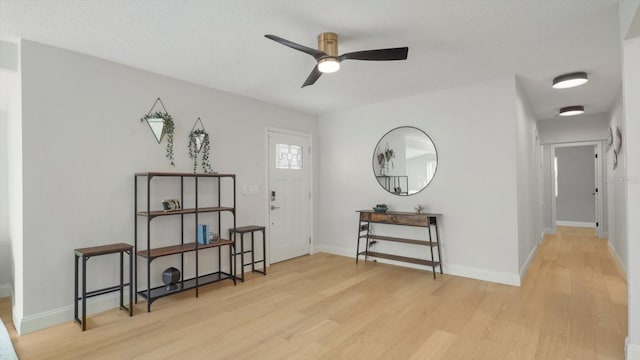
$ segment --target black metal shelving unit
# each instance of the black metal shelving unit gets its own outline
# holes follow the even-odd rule
[[[234,174],[207,174],[162,172],[135,173],[134,190],[135,203],[134,208],[134,250],[136,254],[135,274],[136,304],[139,296],[147,300],[147,311],[150,312],[152,303],[159,298],[188,290],[195,289],[196,298],[200,286],[229,279],[236,285],[235,267],[234,263],[235,243],[234,239],[220,239],[207,244],[198,244],[197,237],[198,215],[205,213],[217,213],[218,219],[218,234],[222,234],[221,222],[223,213],[229,213],[233,218],[233,225],[232,229],[236,229],[236,180]],[[184,195],[185,179],[193,179],[194,195],[195,202],[194,207],[168,211],[160,210],[152,210],[151,202],[152,196],[151,191],[153,179],[157,177],[178,178],[180,183],[180,202],[184,205]],[[151,287],[151,264],[155,259],[171,255],[180,255],[180,270],[182,277],[175,290],[166,290],[164,286]],[[153,219],[166,216],[180,216],[181,230],[180,243],[175,245],[152,248],[151,224]],[[199,251],[213,248],[218,249],[218,270],[212,273],[204,274],[199,274]],[[199,196],[201,181],[213,182],[214,191],[217,191],[217,203],[206,206],[199,206]],[[184,253],[195,252],[195,277],[184,279]],[[221,188],[225,180],[232,182],[233,197],[231,206],[222,206],[221,201]],[[147,275],[146,282],[146,288],[141,291],[138,287],[138,273],[139,259],[143,259],[146,264]],[[189,231],[185,219],[185,215],[193,215],[194,220],[193,229],[195,235],[194,242],[185,242],[185,232]],[[141,209],[138,202],[138,190],[141,179],[145,180],[146,190],[146,205]],[[146,232],[146,246],[139,246],[138,222],[141,218],[145,220]],[[229,253],[229,272],[222,271],[222,247],[228,247]]]

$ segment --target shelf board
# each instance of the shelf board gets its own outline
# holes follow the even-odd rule
[[[370,234],[368,239],[373,239],[387,241],[404,243],[417,245],[428,246],[436,247],[438,243],[421,240],[418,240],[402,238]],[[361,238],[366,239],[368,235],[362,235]]]
[[[358,253],[358,255],[387,259],[397,261],[405,262],[422,265],[429,266],[437,266],[441,263],[438,261],[433,261],[402,256],[375,252],[369,251],[367,252],[363,251]]]
[[[164,256],[184,253],[187,252],[195,251],[197,246],[199,250],[223,246],[228,245],[232,245],[234,242],[230,240],[221,239],[216,241],[209,244],[196,244],[195,242],[158,248],[150,249],[150,251],[144,250],[138,251],[136,254],[141,257],[153,259]]]
[[[182,214],[188,214],[203,213],[216,212],[229,211],[234,212],[234,207],[201,207],[199,208],[188,208],[176,210],[170,210],[166,211],[162,210],[142,211],[137,212],[136,215],[141,216],[147,216],[152,217],[173,215]]]
[[[196,281],[194,277],[180,282],[177,284],[177,288],[173,290],[165,290],[165,286],[156,287],[151,289],[151,301],[152,301],[158,298],[193,289],[196,287]],[[228,279],[233,280],[233,278],[230,274],[223,272],[217,272],[206,275],[198,276],[198,287]],[[139,295],[147,300],[147,290],[143,290],[138,292]]]

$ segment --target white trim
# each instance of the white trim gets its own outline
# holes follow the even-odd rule
[[[591,222],[568,221],[563,221],[557,220],[556,223],[557,226],[562,226],[579,227],[594,228],[596,227],[595,223]]]
[[[19,335],[23,335],[73,320],[73,305],[67,306],[24,317],[21,319],[14,319],[14,325]],[[110,294],[88,299],[87,300],[87,317],[90,315],[119,307],[119,294]],[[128,298],[128,291],[124,290],[124,299]],[[81,308],[78,309],[81,313]],[[82,317],[80,312],[79,317]]]
[[[314,252],[313,250],[312,254],[319,253],[325,253],[342,256],[346,257],[350,257],[355,259],[353,249],[348,250],[344,248],[339,247],[335,247],[317,244],[314,248]]]
[[[11,284],[0,284],[0,298],[12,296],[12,288]]]
[[[445,275],[452,275],[470,278],[474,279],[516,286],[520,286],[520,278],[518,274],[514,273],[509,273],[470,267],[452,264],[443,264],[443,271]],[[329,246],[318,245],[315,252],[323,252],[346,257],[355,258],[353,249],[348,249]],[[398,262],[385,259],[375,259],[379,262],[382,263],[423,270],[432,271],[431,267],[424,266],[401,262]]]
[[[452,264],[450,264],[443,267],[446,274],[454,275],[464,277],[480,280],[510,285],[519,287],[521,284],[519,274],[476,268]]]
[[[520,284],[522,283],[531,264],[534,259],[537,252],[538,247],[536,245],[531,251],[528,257],[525,262],[520,269]]]
[[[556,233],[556,231],[552,228],[545,228],[544,231],[545,234],[549,234],[552,235]]]
[[[630,343],[630,340],[628,336],[625,340],[625,359],[628,360],[640,360],[640,344],[634,344]]]
[[[608,246],[610,251],[614,257],[622,271],[626,281],[626,278],[627,270],[625,265],[621,259],[621,258],[616,250],[612,245],[611,242],[607,241]]]

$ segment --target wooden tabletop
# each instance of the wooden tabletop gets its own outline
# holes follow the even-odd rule
[[[244,233],[256,231],[260,231],[265,230],[265,226],[250,225],[248,226],[237,227],[234,229],[230,229],[231,232],[242,233]]]
[[[96,256],[101,255],[121,252],[126,251],[130,251],[133,249],[133,245],[131,245],[124,243],[118,243],[116,244],[112,244],[90,247],[74,249],[74,252],[78,255],[87,257],[88,256]]]
[[[364,213],[374,213],[378,214],[399,215],[425,215],[428,217],[439,216],[443,215],[440,213],[426,213],[424,212],[420,214],[418,214],[415,212],[407,212],[395,211],[377,212],[373,210],[358,210],[355,212]]]

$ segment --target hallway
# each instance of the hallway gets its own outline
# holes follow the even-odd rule
[[[540,323],[534,323],[539,330],[538,349],[535,359],[624,359],[624,340],[627,334],[627,288],[623,273],[609,249],[607,240],[595,237],[595,229],[557,226],[557,235],[546,235],[543,243],[539,246],[538,253],[523,284],[521,295],[527,298],[527,304],[533,304],[543,314],[537,319]]]

